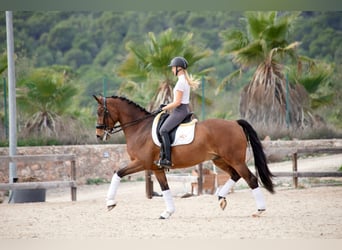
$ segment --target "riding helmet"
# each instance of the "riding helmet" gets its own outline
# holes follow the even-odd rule
[[[183,69],[187,69],[188,65],[188,63],[186,59],[182,57],[176,57],[174,58],[173,58],[168,66],[170,67],[174,66],[178,67],[182,67]]]

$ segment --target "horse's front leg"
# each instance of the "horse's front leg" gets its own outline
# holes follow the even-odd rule
[[[135,173],[144,170],[143,166],[140,161],[134,161],[128,164],[128,166],[121,169],[114,173],[113,177],[112,178],[110,186],[107,192],[106,203],[106,204],[108,211],[112,210],[116,205],[117,203],[115,199],[118,187],[122,178],[123,177],[127,175]]]
[[[166,206],[166,210],[163,211],[159,218],[162,219],[167,219],[175,212],[175,208],[171,192],[169,188],[167,179],[165,173],[166,172],[162,169],[154,171],[154,173],[158,181],[162,191],[164,201]]]

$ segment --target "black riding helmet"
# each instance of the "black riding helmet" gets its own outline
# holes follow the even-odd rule
[[[182,57],[177,57],[173,58],[168,66],[171,67],[175,66],[176,68],[176,76],[179,72],[178,67],[184,68],[182,69],[187,69],[188,65],[188,63],[186,59]]]

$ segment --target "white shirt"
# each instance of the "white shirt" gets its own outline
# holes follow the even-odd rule
[[[173,92],[174,98],[175,98],[177,90],[183,92],[181,103],[184,104],[189,104],[190,100],[190,86],[187,81],[184,74],[179,76],[178,75],[178,80],[173,90]]]

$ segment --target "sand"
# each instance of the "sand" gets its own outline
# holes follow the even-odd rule
[[[85,186],[78,187],[77,202],[71,202],[69,189],[48,190],[46,202],[36,203],[10,204],[6,203],[0,204],[0,239],[151,239],[342,239],[342,185],[325,185],[316,187],[303,185],[298,189],[294,189],[291,184],[281,179],[278,183],[275,194],[271,194],[262,188],[266,200],[267,208],[265,215],[259,218],[253,218],[251,214],[257,210],[250,189],[244,187],[243,180],[233,193],[227,197],[228,204],[224,212],[220,208],[216,196],[207,194],[185,198],[180,196],[190,190],[190,184],[170,183],[177,211],[167,220],[157,219],[165,207],[162,197],[145,198],[145,182],[124,182],[120,184],[117,196],[118,206],[108,213],[105,206],[105,200],[108,184]],[[160,191],[156,184],[155,191]]]

